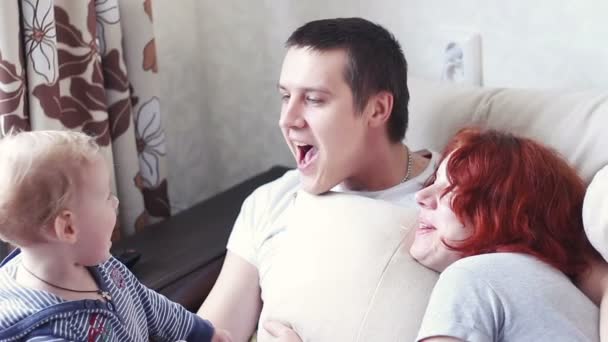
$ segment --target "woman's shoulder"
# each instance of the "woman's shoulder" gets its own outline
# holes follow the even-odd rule
[[[487,253],[463,258],[455,262],[447,268],[457,268],[476,269],[495,268],[498,266],[510,266],[508,267],[528,265],[544,267],[549,265],[547,265],[534,256],[520,253]]]
[[[557,269],[533,256],[520,253],[489,253],[467,257],[459,260],[455,262],[446,269],[443,274],[452,276],[456,276],[460,274],[467,275],[472,275],[487,282],[495,282],[506,283],[510,278],[514,280],[526,276],[531,282],[535,279],[541,281],[545,281],[549,278],[556,280],[563,280],[570,283],[568,278],[561,272]]]
[[[557,340],[595,341],[594,337],[598,330],[598,309],[574,284],[569,278],[557,269],[530,255],[515,253],[491,253],[464,258],[454,263],[443,272],[438,283],[443,292],[450,295],[455,305],[462,302],[471,303],[489,309],[483,312],[499,312],[501,317],[513,327],[520,323],[524,325],[535,322],[525,334],[528,340],[540,340],[532,337],[545,336],[547,329],[539,329],[539,323],[542,319],[542,325],[556,327],[551,332],[552,336],[565,337]],[[516,330],[509,330],[508,334],[515,334]],[[522,338],[512,338],[509,340],[519,340]]]

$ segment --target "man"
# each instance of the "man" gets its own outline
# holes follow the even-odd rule
[[[408,111],[407,64],[399,44],[389,32],[380,26],[360,18],[314,20],[297,29],[286,42],[287,52],[283,65],[278,86],[282,101],[279,124],[287,144],[295,158],[298,170],[289,171],[281,178],[257,189],[244,203],[228,243],[226,259],[216,284],[199,312],[216,326],[231,332],[234,341],[246,341],[256,329],[262,306],[262,296],[273,296],[264,290],[264,276],[287,227],[286,218],[296,192],[301,189],[315,195],[330,191],[350,192],[407,206],[415,206],[414,194],[432,173],[438,158],[437,154],[425,155],[412,153],[402,142],[408,124]],[[272,334],[294,334],[291,330],[272,323],[265,326]]]

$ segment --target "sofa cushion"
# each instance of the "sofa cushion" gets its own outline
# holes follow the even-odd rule
[[[415,78],[408,80],[411,93],[410,123],[406,137],[408,145],[415,149],[427,148],[441,151],[451,136],[462,127],[473,124],[509,131],[538,140],[556,149],[576,168],[587,184],[600,168],[608,164],[608,152],[606,134],[608,127],[608,91],[604,90],[573,91],[563,90],[482,88],[434,82]]]
[[[590,241],[597,251],[602,255],[604,259],[608,261],[608,165],[600,170],[594,177],[586,192],[583,208],[583,219],[586,233]]]
[[[437,277],[436,273],[425,268],[414,261],[408,252],[417,215],[417,209],[406,209],[387,202],[346,194],[332,193],[317,197],[300,191],[297,196],[287,232],[281,246],[274,258],[275,262],[264,276],[262,287],[264,306],[260,320],[273,319],[290,323],[305,341],[412,341],[415,337],[429,297]],[[257,341],[271,341],[267,333],[260,329]]]

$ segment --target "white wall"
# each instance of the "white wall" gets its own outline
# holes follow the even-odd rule
[[[479,32],[482,38],[482,50],[484,85],[514,87],[604,88],[608,86],[608,5],[607,0],[583,0],[579,1],[565,0],[465,0],[455,1],[433,0],[381,0],[382,6],[377,6],[378,1],[360,0],[361,9],[367,18],[381,23],[394,32],[402,44],[411,67],[412,74],[435,78],[440,77],[442,57],[438,45],[444,37],[444,29],[456,29]]]
[[[292,157],[284,144],[277,125],[280,105],[276,85],[284,52],[283,43],[291,31],[307,21],[324,17],[361,16],[378,22],[393,31],[402,44],[410,65],[410,74],[430,78],[439,78],[442,58],[439,51],[444,29],[462,29],[481,33],[482,43],[484,84],[494,86],[591,88],[608,86],[608,25],[605,20],[608,9],[608,0],[474,0],[460,1],[430,0],[386,0],[332,1],[260,0],[254,1],[226,0],[221,2],[206,0],[153,0],[154,15],[161,83],[163,113],[168,142],[169,178],[170,197],[176,210],[181,210],[275,164],[293,165]]]
[[[169,194],[175,212],[187,208],[204,199],[276,164],[293,166],[293,158],[284,143],[278,127],[280,100],[276,88],[284,51],[283,44],[289,33],[304,22],[326,16],[357,15],[354,10],[345,10],[348,1],[336,1],[318,6],[299,1],[254,1],[224,0],[220,5],[215,1],[181,0],[177,2],[166,0],[154,0],[153,5],[161,88],[161,105],[167,137],[169,169]]]

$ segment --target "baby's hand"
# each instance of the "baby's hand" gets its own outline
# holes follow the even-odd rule
[[[216,329],[211,341],[212,342],[232,342],[232,340],[230,334],[225,330],[220,329]]]

